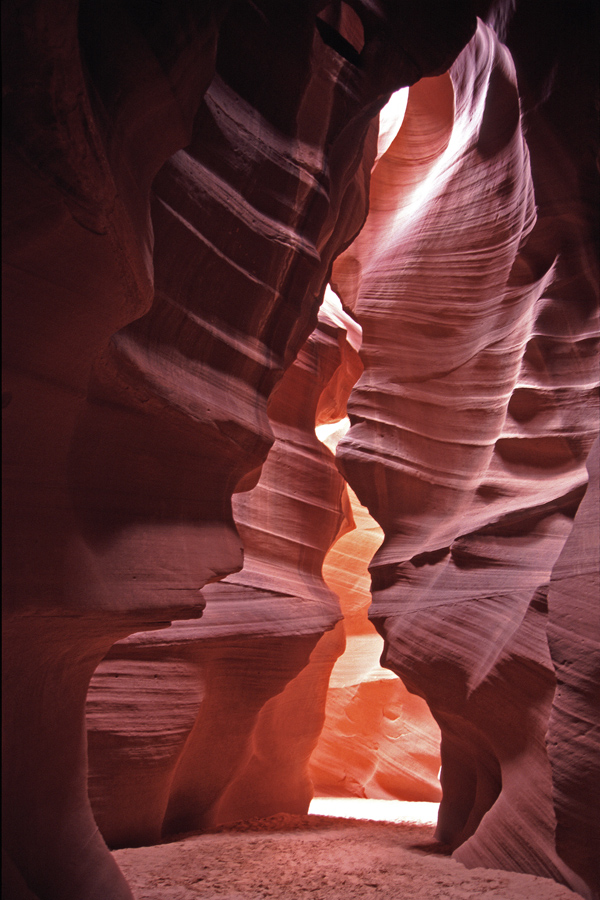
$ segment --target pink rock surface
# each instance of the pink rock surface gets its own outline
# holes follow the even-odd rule
[[[345,642],[337,599],[320,577],[324,555],[350,517],[342,479],[312,427],[339,417],[359,368],[348,317],[339,309],[314,329],[328,278],[364,328],[363,372],[350,405],[352,427],[339,455],[341,469],[384,530],[385,540],[372,561],[373,619],[385,640],[385,661],[414,694],[399,694],[398,681],[370,677],[375,641],[364,632],[354,583],[346,586],[349,643],[363,648],[354,666],[336,669],[330,700],[355,740],[340,774],[381,797],[430,779],[433,757],[404,770],[389,747],[399,743],[397,712],[411,703],[417,720],[426,699],[441,729],[444,797],[437,832],[462,862],[550,875],[593,899],[599,895],[594,792],[598,786],[597,464],[589,452],[598,431],[597,177],[589,124],[595,120],[595,35],[588,6],[543,10],[544,38],[534,4],[510,17],[503,2],[490,8],[517,62],[484,24],[447,73],[475,26],[464,4],[420,3],[274,4],[261,0],[231,4],[8,3],[3,10],[5,79],[4,254],[4,780],[5,896],[25,900],[131,900],[131,893],[98,831],[88,796],[86,697],[90,747],[89,790],[100,829],[113,844],[155,842],[164,834],[245,816],[306,810],[310,794],[309,765],[325,715],[327,681]],[[403,125],[388,120],[377,145],[375,116],[393,90],[411,84]],[[384,718],[390,724],[376,758],[373,736]],[[329,760],[325,780],[339,777]]]
[[[339,475],[332,452],[316,437],[315,425],[338,420],[345,411],[349,393],[362,368],[357,351],[360,344],[360,328],[342,309],[338,298],[327,290],[319,314],[319,325],[273,395],[269,408],[276,439],[255,491],[234,497],[234,506],[248,550],[248,581],[244,582],[246,570],[206,589],[214,595],[213,614],[217,613],[221,597],[229,594],[228,582],[235,585],[243,604],[261,602],[266,627],[280,631],[318,628],[317,641],[305,668],[265,704],[259,715],[245,761],[215,810],[212,821],[230,822],[240,818],[277,813],[306,813],[314,790],[310,760],[322,729],[332,667],[344,649],[345,641],[339,597],[323,577],[325,557],[338,536],[355,528],[345,483]],[[270,585],[276,605],[267,616],[262,591]],[[286,540],[273,540],[273,527]],[[273,525],[265,534],[265,522]],[[288,654],[282,641],[282,656]],[[210,601],[206,608],[210,623]]]
[[[548,594],[549,619],[548,641],[557,681],[557,686],[548,728],[547,745],[552,774],[552,794],[556,820],[556,846],[561,857],[590,885],[598,884],[600,865],[596,848],[600,845],[600,823],[597,811],[600,806],[600,756],[598,752],[600,725],[600,578],[598,570],[598,549],[600,545],[600,515],[598,447],[597,441],[588,457],[589,485],[574,520],[573,528],[553,569]]]
[[[558,253],[556,279],[552,289],[558,315],[543,341],[556,359],[571,336],[576,339],[570,383],[585,383],[586,356],[595,350],[600,277],[598,259],[600,188],[597,163],[598,55],[597,30],[598,12],[593,4],[584,4],[573,17],[567,9],[555,8],[547,18],[544,29],[549,50],[544,59],[530,53],[531,37],[537,29],[529,9],[516,16],[506,36],[515,58],[526,119],[538,211],[539,247],[552,242]],[[557,685],[546,739],[552,774],[552,795],[556,820],[556,848],[560,856],[584,879],[590,896],[600,897],[600,869],[598,857],[598,818],[593,811],[599,805],[600,711],[598,660],[600,589],[598,585],[599,536],[598,531],[598,474],[595,449],[588,456],[589,484],[571,533],[553,569],[548,599],[548,639]],[[600,417],[593,398],[599,370],[592,365],[593,375],[585,386],[590,390],[589,431],[599,431]],[[573,395],[564,394],[557,399],[568,403]]]
[[[326,303],[319,313],[320,323],[272,394],[267,413],[276,439],[253,490],[234,495],[233,513],[244,547],[244,569],[202,589],[206,606],[202,620],[185,620],[159,633],[140,633],[114,646],[91,680],[87,716],[90,746],[90,793],[98,825],[110,846],[152,843],[165,836],[240,818],[247,810],[306,812],[313,792],[305,768],[322,724],[323,708],[331,667],[341,649],[340,638],[326,639],[297,685],[281,691],[306,665],[317,640],[342,617],[338,599],[320,576],[324,557],[340,531],[350,526],[345,517],[345,484],[338,472],[332,452],[316,438],[315,427],[321,396],[327,388],[326,407],[338,417],[344,410],[350,386],[340,395],[340,385],[349,380],[338,372],[356,365],[357,353],[346,341],[346,330],[354,325],[339,307],[330,314]],[[106,688],[118,677],[118,692]]]
[[[332,258],[356,233],[364,217],[369,161],[362,163],[369,124],[391,90],[448,65],[473,28],[464,10],[431,18],[429,7],[375,10],[356,4],[365,26],[360,69],[327,44],[314,22],[319,5],[279,9],[267,4],[238,3],[229,15],[221,3],[158,8],[129,4],[14,3],[3,9],[6,74],[5,256],[6,480],[5,608],[13,650],[6,662],[10,689],[6,816],[7,850],[20,879],[42,898],[131,896],[97,834],[86,795],[83,699],[93,667],[118,637],[199,612],[201,585],[241,566],[241,545],[233,526],[229,500],[240,478],[263,462],[272,439],[266,415],[266,399],[312,329]],[[78,701],[60,690],[50,703],[45,687],[68,681]],[[39,802],[46,792],[62,796],[60,828],[53,803]],[[47,725],[66,719],[61,735]],[[399,32],[409,53],[398,53]]]
[[[87,799],[84,705],[89,677],[112,643],[135,629],[169,619],[178,602],[163,598],[164,611],[139,610],[132,616],[130,598],[109,590],[84,537],[72,492],[73,450],[82,452],[75,439],[93,364],[114,332],[147,310],[153,298],[149,190],[152,179],[168,157],[189,141],[195,109],[214,72],[215,22],[176,22],[157,47],[146,29],[115,11],[96,38],[113,45],[114,55],[105,69],[87,72],[88,29],[75,4],[9,3],[3,8],[4,69],[4,308],[3,337],[4,510],[5,534],[3,575],[4,699],[4,849],[9,860],[7,896],[130,898],[131,893],[98,833]],[[196,61],[183,79],[175,64]]]
[[[545,743],[556,678],[546,636],[548,579],[570,532],[587,480],[585,461],[597,430],[597,306],[573,291],[573,255],[561,260],[554,208],[537,218],[528,152],[521,131],[516,79],[510,55],[482,23],[476,35],[447,74],[412,87],[401,130],[373,172],[370,216],[358,239],[334,266],[333,283],[362,324],[364,372],[349,402],[351,429],[337,450],[342,471],[385,532],[385,541],[372,560],[373,604],[370,614],[385,639],[385,662],[415,692],[426,698],[442,730],[442,801],[437,837],[456,848],[456,857],[469,866],[488,865],[550,875],[589,896],[590,887],[556,854],[552,786],[559,776],[550,764]],[[576,220],[571,239],[581,230],[584,251],[588,240],[584,221]],[[582,278],[590,286],[591,269]]]

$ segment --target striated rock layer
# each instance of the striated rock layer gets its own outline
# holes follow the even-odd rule
[[[586,2],[574,11],[559,5],[548,10],[544,30],[548,50],[540,59],[530,53],[531,39],[538,26],[530,9],[518,10],[505,35],[517,64],[538,209],[538,248],[547,241],[557,247],[558,261],[552,295],[564,312],[559,326],[568,344],[574,339],[572,374],[584,372],[588,353],[593,355],[597,342],[597,313],[599,300],[600,182],[598,175],[598,122],[600,49],[596,38],[599,23],[597,5]],[[556,847],[559,854],[585,881],[594,897],[600,896],[599,823],[593,810],[600,804],[600,612],[597,449],[588,456],[589,484],[569,537],[553,569],[548,599],[548,639],[557,685],[546,739],[551,767],[553,804],[556,817]],[[598,431],[599,417],[593,399],[599,371],[592,363],[590,429]],[[547,339],[554,356],[561,355],[562,345],[553,329]],[[571,402],[569,394],[558,395],[559,402]]]
[[[152,302],[152,230],[149,215],[149,188],[156,173],[170,155],[189,142],[198,102],[213,76],[217,20],[210,14],[175,19],[157,42],[153,22],[138,21],[116,6],[94,38],[78,5],[11,2],[3,7],[5,81],[4,176],[4,511],[5,533],[3,577],[4,700],[3,791],[4,840],[3,893],[11,897],[131,897],[130,891],[100,837],[87,800],[84,704],[90,676],[113,642],[137,629],[164,623],[190,600],[163,590],[161,611],[126,588],[148,566],[140,559],[129,558],[131,572],[115,571],[114,555],[103,572],[103,549],[110,558],[115,542],[89,545],[73,493],[74,458],[86,453],[75,437],[84,411],[92,366],[114,333],[145,312]],[[87,59],[91,38],[109,71],[89,72]],[[194,564],[194,589],[208,565]],[[138,548],[143,551],[144,537],[137,529]]]
[[[311,631],[317,641],[305,668],[262,708],[244,762],[214,812],[214,821],[224,822],[277,812],[306,813],[314,792],[308,764],[323,725],[329,681],[333,664],[345,647],[339,599],[323,578],[323,560],[338,536],[355,527],[345,484],[338,471],[333,454],[316,436],[315,425],[338,419],[345,409],[350,391],[362,368],[357,351],[360,341],[360,328],[342,309],[338,298],[327,290],[319,314],[319,324],[291,369],[287,372],[270,400],[269,411],[276,439],[255,491],[234,497],[234,512],[249,553],[242,572],[206,589],[213,598],[212,612],[217,615],[220,603],[230,595],[229,582],[244,605],[260,603],[264,625],[271,633]],[[280,640],[281,654],[286,657],[287,638]],[[265,590],[270,602],[270,615],[263,600]],[[207,613],[210,624],[211,606],[209,598]]]
[[[356,528],[340,537],[326,557],[323,569],[325,581],[339,596],[344,618],[346,649],[334,666],[329,683],[324,725],[310,760],[310,774],[316,793],[325,796],[345,796],[439,802],[442,793],[438,779],[440,732],[423,699],[408,692],[398,677],[378,664],[384,642],[366,616],[371,601],[369,576],[367,566],[383,538],[383,533],[349,488],[350,501]],[[336,431],[321,437],[333,450],[350,423],[346,420],[338,425]]]
[[[336,32],[337,21],[314,23],[321,4],[220,3],[166,5],[22,2],[11,0],[3,8],[5,91],[5,462],[5,764],[4,806],[7,892],[49,898],[125,898],[131,895],[98,833],[87,800],[84,700],[91,673],[116,639],[200,613],[202,585],[242,567],[241,545],[233,524],[229,500],[239,481],[263,462],[273,438],[265,411],[269,395],[315,325],[316,313],[333,258],[353,238],[364,219],[371,144],[364,145],[372,120],[392,90],[447,67],[473,30],[463,6],[449,14],[435,4],[356,6],[365,42],[357,47]],[[186,728],[184,709],[176,728]]]
[[[548,642],[556,674],[557,684],[548,728],[547,745],[552,774],[552,794],[556,820],[556,846],[561,857],[590,885],[598,884],[600,865],[596,849],[600,844],[600,823],[597,811],[600,807],[600,756],[598,749],[600,738],[600,577],[598,569],[598,549],[600,545],[599,449],[597,440],[588,459],[589,485],[574,520],[573,528],[552,571],[548,597],[549,616]]]
[[[587,482],[586,459],[598,429],[597,390],[597,272],[589,255],[590,229],[576,202],[536,208],[528,151],[521,130],[519,100],[512,57],[482,22],[475,36],[446,75],[421,81],[411,89],[403,125],[371,176],[371,212],[359,239],[335,264],[332,283],[362,324],[364,372],[348,403],[352,427],[338,448],[339,463],[350,484],[384,530],[385,540],[371,563],[373,602],[370,614],[385,641],[384,664],[399,674],[408,688],[426,699],[442,730],[442,800],[437,835],[465,865],[504,867],[554,877],[590,897],[596,888],[588,866],[572,850],[578,843],[589,862],[591,849],[581,813],[576,835],[566,836],[577,815],[564,796],[570,778],[579,781],[578,767],[591,774],[589,755],[598,740],[590,734],[564,751],[545,747],[557,679],[548,641],[548,582],[567,539]],[[587,733],[587,708],[569,701],[571,734]],[[550,614],[550,644],[556,662],[559,643],[554,627],[559,589]],[[568,667],[580,668],[571,638]],[[565,728],[553,714],[551,734]]]
[[[598,265],[595,253],[597,178],[591,141],[594,28],[589,5],[544,10],[544,54],[531,53],[541,30],[534,4],[508,22],[507,3],[488,4],[516,59],[519,88],[510,54],[484,24],[447,73],[474,29],[467,5],[422,2],[275,4],[267,0],[192,4],[9,2],[3,8],[5,78],[4,483],[4,894],[10,898],[124,900],[132,895],[98,831],[87,794],[86,692],[91,762],[88,785],[98,823],[111,844],[146,843],[188,828],[279,810],[304,811],[311,791],[307,768],[325,715],[327,679],[345,641],[337,601],[320,577],[324,554],[350,519],[343,482],[312,426],[340,417],[357,360],[345,339],[350,322],[339,310],[313,330],[334,259],[333,285],[364,326],[364,371],[350,405],[352,427],[338,454],[344,472],[386,536],[371,565],[374,621],[385,640],[385,662],[432,709],[442,732],[443,792],[437,836],[468,866],[492,865],[552,876],[591,898],[599,894],[594,792],[598,785],[597,467],[589,451],[597,434]],[[393,680],[362,683],[337,669],[345,716],[349,709],[356,752],[342,775],[391,795],[403,780],[387,751],[375,758],[370,714],[375,697],[395,724],[400,699]],[[403,125],[388,116],[376,148],[375,116],[393,90],[414,84],[394,105]],[[371,214],[357,242],[347,249],[363,223],[373,162]],[[519,90],[522,97],[529,152],[523,138]],[[363,635],[353,616],[350,642]]]
[[[306,665],[317,640],[341,618],[338,598],[322,581],[321,570],[324,556],[340,531],[347,527],[345,487],[332,454],[315,436],[315,423],[323,394],[327,409],[339,416],[355,378],[346,371],[359,363],[356,352],[346,341],[346,329],[356,327],[340,309],[321,308],[319,324],[272,394],[267,408],[275,439],[255,489],[234,495],[233,513],[244,547],[244,569],[202,589],[206,606],[202,620],[186,620],[158,633],[140,633],[116,644],[98,668],[91,682],[87,708],[91,801],[99,827],[111,847],[154,843],[163,837],[250,815],[306,811],[313,792],[304,769],[322,724],[322,709],[331,667],[344,642],[337,634],[327,637],[298,684],[286,686]]]

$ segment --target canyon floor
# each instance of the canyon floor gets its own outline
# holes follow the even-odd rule
[[[304,900],[338,900],[380,898],[384,900],[434,900],[438,898],[469,900],[485,896],[495,900],[573,900],[578,896],[565,887],[544,878],[490,869],[467,869],[447,855],[433,840],[434,825],[405,822],[369,821],[310,814],[305,816],[280,815],[242,823],[155,846],[117,850],[114,855],[129,881],[136,900]]]

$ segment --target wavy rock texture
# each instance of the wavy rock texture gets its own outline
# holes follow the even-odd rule
[[[349,488],[349,495],[356,528],[340,537],[326,557],[323,572],[326,582],[339,596],[344,618],[343,626],[346,637],[346,649],[334,666],[329,683],[325,722],[310,761],[310,774],[316,793],[325,796],[353,796],[384,799],[439,801],[442,795],[438,779],[440,732],[423,699],[408,692],[398,677],[379,665],[384,642],[366,616],[371,600],[368,564],[383,539],[383,533]],[[350,423],[346,420],[337,426],[337,431],[321,437],[333,450]]]
[[[598,8],[586,2],[572,14],[559,6],[551,10],[544,27],[548,49],[543,59],[535,59],[529,51],[536,28],[530,10],[519,10],[506,35],[517,64],[531,156],[540,230],[537,253],[543,241],[552,241],[560,253],[552,292],[565,310],[559,331],[577,338],[573,375],[584,375],[587,353],[594,353],[599,290],[598,246],[600,241],[597,115],[599,98],[598,69]],[[600,805],[598,762],[600,758],[600,608],[597,450],[593,448],[588,458],[589,485],[574,522],[574,527],[552,572],[548,601],[548,639],[557,685],[546,739],[552,774],[552,794],[556,821],[556,849],[567,864],[585,880],[591,897],[600,897],[600,877],[598,819],[593,810]],[[562,348],[554,329],[548,329],[553,355],[559,356]],[[598,410],[592,406],[590,413],[591,430],[600,428]],[[598,373],[594,368],[588,384],[592,397]]]
[[[587,481],[585,461],[597,430],[597,307],[585,220],[551,206],[536,213],[529,157],[521,131],[518,93],[511,56],[484,24],[447,74],[412,87],[402,128],[372,173],[370,217],[356,242],[336,263],[332,283],[362,324],[364,372],[348,403],[352,427],[338,448],[339,463],[350,484],[384,530],[385,540],[372,561],[373,603],[370,614],[385,640],[385,664],[399,674],[408,688],[426,699],[442,731],[442,801],[437,834],[464,864],[511,868],[561,879],[588,897],[591,889],[556,853],[552,788],[559,780],[556,755],[550,764],[545,742],[555,689],[555,673],[546,636],[548,581],[566,540]],[[560,255],[570,240],[578,251]],[[582,827],[576,840],[589,847]]]
[[[598,548],[600,544],[600,515],[598,445],[596,441],[587,463],[590,481],[586,494],[576,514],[573,528],[552,571],[548,597],[549,614],[548,641],[557,679],[557,686],[547,734],[548,751],[552,772],[553,799],[557,822],[556,841],[559,855],[591,886],[598,882],[599,864],[596,849],[600,844],[600,824],[597,813],[600,802],[600,758],[597,750],[600,737],[599,711],[600,705],[600,616],[598,610],[600,595],[600,579],[598,571]]]
[[[315,26],[319,4],[281,6],[266,3],[145,5],[133,4],[13,3],[4,6],[7,271],[5,286],[6,554],[4,562],[7,662],[5,829],[10,891],[47,898],[131,897],[97,832],[86,795],[84,699],[91,672],[117,638],[199,613],[201,585],[241,567],[241,544],[233,526],[229,499],[239,480],[262,463],[273,439],[265,412],[268,396],[312,329],[332,258],[355,235],[364,217],[370,156],[364,145],[371,121],[390,91],[447,66],[473,31],[469,15],[461,10],[432,16],[436,5],[357,7],[365,38],[359,60],[335,35],[337,20]]]
[[[273,630],[273,614],[265,616],[262,592],[270,584],[276,604],[275,615],[278,630],[311,631],[318,627],[316,644],[305,668],[262,708],[245,762],[214,811],[214,821],[230,821],[254,815],[270,815],[276,812],[306,813],[314,792],[308,764],[323,726],[331,669],[344,648],[344,632],[339,599],[323,579],[323,560],[337,537],[355,527],[345,485],[336,467],[333,453],[318,440],[314,426],[339,419],[346,407],[349,394],[362,368],[357,351],[360,344],[360,328],[342,309],[338,298],[327,289],[319,314],[319,325],[274,394],[269,407],[276,439],[255,492],[235,497],[235,515],[250,553],[247,583],[243,581],[246,570],[225,580],[244,588],[246,600],[251,586],[253,602],[260,601],[267,627]],[[230,594],[224,583],[207,588],[219,602]],[[265,525],[271,522],[284,539],[280,544]],[[295,479],[302,473],[302,489]],[[273,516],[264,513],[270,507]]]
[[[233,515],[244,545],[244,569],[202,589],[206,606],[202,620],[183,621],[158,633],[140,633],[114,646],[91,680],[87,711],[90,767],[90,795],[97,822],[110,847],[153,843],[166,836],[252,815],[285,811],[306,813],[313,792],[305,767],[321,727],[325,694],[331,668],[342,647],[339,636],[327,636],[299,683],[285,687],[306,665],[317,640],[341,618],[338,598],[325,584],[320,573],[324,557],[340,531],[351,526],[345,515],[345,484],[336,467],[332,452],[317,439],[314,429],[323,394],[326,408],[339,416],[359,369],[357,353],[346,340],[347,329],[357,329],[351,319],[326,301],[319,314],[319,324],[270,397],[268,413],[275,439],[255,489],[234,495]]]
[[[86,71],[90,33],[83,8],[79,20],[77,4],[11,3],[3,6],[4,70],[4,380],[3,384],[5,541],[3,574],[4,706],[4,893],[10,897],[128,898],[132,895],[98,833],[87,799],[84,706],[88,682],[94,669],[114,641],[135,630],[169,618],[178,603],[163,595],[164,611],[133,610],[127,593],[105,587],[101,550],[89,550],[71,490],[72,454],[77,447],[77,422],[84,409],[92,366],[114,333],[148,309],[152,300],[152,231],[149,215],[149,188],[154,175],[171,154],[189,142],[196,108],[214,72],[216,25],[211,16],[175,18],[157,42],[152,22],[137,21],[115,7],[93,39],[106,68],[93,74]]]

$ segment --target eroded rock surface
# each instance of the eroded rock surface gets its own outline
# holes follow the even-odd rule
[[[588,884],[594,886],[598,881],[599,865],[594,848],[600,844],[600,823],[595,812],[600,804],[600,757],[597,750],[600,737],[599,709],[600,705],[600,579],[598,569],[598,548],[600,544],[600,511],[598,457],[598,441],[588,457],[589,485],[575,517],[573,528],[552,571],[548,597],[549,616],[548,641],[557,680],[557,685],[548,728],[547,744],[552,773],[552,792],[556,821],[556,843],[559,854]]]
[[[552,876],[592,898],[599,889],[590,797],[597,782],[597,583],[593,578],[597,510],[585,463],[597,432],[598,273],[595,244],[591,18],[586,3],[567,13],[543,12],[553,29],[540,42],[537,9],[517,13],[505,33],[517,64],[531,156],[523,139],[517,82],[510,55],[484,24],[449,72],[445,72],[474,31],[474,19],[459,3],[188,3],[9,3],[3,9],[5,80],[4,393],[5,454],[4,661],[4,894],[25,900],[125,900],[132,895],[97,830],[88,798],[85,702],[90,678],[90,791],[100,828],[113,844],[153,842],[180,829],[280,810],[303,812],[311,791],[306,769],[324,717],[327,678],[344,642],[336,599],[320,579],[323,556],[343,525],[343,482],[311,428],[340,415],[354,366],[337,318],[313,330],[332,264],[363,226],[371,180],[372,210],[360,239],[334,264],[333,285],[364,326],[364,372],[350,406],[352,428],[340,454],[341,467],[386,534],[372,564],[374,620],[385,639],[386,663],[430,706],[441,728],[444,798],[437,833],[468,866],[492,865]],[[377,148],[376,116],[392,90],[413,84],[401,129],[388,122]],[[387,760],[360,777],[393,794],[399,778]],[[492,4],[498,27],[506,20],[504,3]]]
[[[265,413],[268,396],[312,329],[333,256],[355,236],[364,217],[370,156],[364,145],[372,120],[390,91],[448,65],[473,30],[469,13],[435,14],[435,5],[357,7],[365,38],[351,61],[331,46],[335,23],[319,29],[314,22],[322,4],[215,3],[171,5],[15,2],[4,4],[6,152],[5,322],[6,550],[4,564],[7,655],[5,838],[14,878],[42,897],[130,897],[130,893],[97,833],[87,798],[83,702],[91,672],[117,638],[199,613],[202,584],[241,567],[241,544],[233,526],[229,500],[240,479],[262,463],[273,439]]]
[[[356,527],[339,538],[325,559],[323,570],[325,580],[339,596],[344,618],[345,650],[334,666],[329,684],[324,726],[310,761],[310,773],[316,793],[326,796],[345,796],[439,802],[442,792],[438,780],[440,732],[423,699],[408,692],[398,677],[378,664],[383,648],[383,641],[366,615],[371,601],[369,576],[367,566],[383,539],[383,532],[349,489],[352,512]],[[347,423],[341,423],[339,438],[334,432],[328,440],[330,447],[346,432]]]
[[[546,753],[546,737],[555,691],[555,671],[546,635],[548,581],[568,537],[588,479],[584,463],[597,432],[597,275],[590,257],[590,228],[573,185],[572,220],[561,204],[547,204],[537,212],[529,156],[522,134],[515,72],[509,53],[481,22],[476,35],[446,76],[423,80],[410,91],[403,126],[373,172],[370,217],[356,242],[335,264],[332,282],[362,324],[364,372],[349,401],[351,429],[337,449],[343,473],[385,532],[385,540],[372,561],[373,603],[370,614],[385,639],[385,664],[398,673],[409,688],[426,699],[442,730],[442,803],[437,833],[468,866],[489,865],[549,875],[588,895],[591,890],[559,854],[556,843],[553,789],[565,783],[556,766],[573,770],[575,760]],[[591,859],[584,814],[576,839]],[[580,742],[580,765],[592,748]],[[543,198],[551,194],[547,168]]]
[[[90,747],[90,790],[93,808],[103,835],[111,846],[155,843],[162,837],[193,830],[263,812],[306,812],[313,792],[305,767],[322,725],[323,707],[331,668],[344,643],[340,635],[327,636],[297,684],[285,686],[306,667],[315,643],[342,618],[338,599],[321,577],[322,560],[339,533],[352,525],[345,515],[345,486],[330,450],[318,440],[314,431],[323,393],[328,413],[339,417],[356,374],[357,353],[346,340],[347,328],[356,327],[337,302],[338,309],[321,308],[319,325],[271,395],[267,412],[276,439],[253,490],[233,495],[233,515],[245,548],[242,570],[202,589],[206,607],[201,620],[187,620],[157,633],[140,633],[115,645],[96,671],[90,687],[87,716]]]

